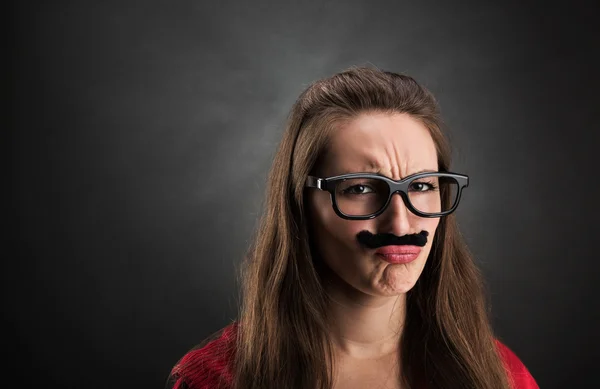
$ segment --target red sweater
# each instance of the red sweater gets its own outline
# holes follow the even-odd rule
[[[233,357],[235,348],[236,322],[225,328],[219,338],[208,343],[204,347],[188,352],[172,370],[169,382],[167,386],[173,389],[202,389],[231,388],[233,379],[229,367],[229,363]],[[496,339],[496,344],[506,367],[515,383],[514,389],[540,389],[528,370],[516,355],[506,346]]]

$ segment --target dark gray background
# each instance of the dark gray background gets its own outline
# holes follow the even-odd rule
[[[233,271],[243,255],[261,208],[264,180],[291,104],[309,82],[353,65],[369,64],[412,75],[438,96],[454,147],[454,170],[471,175],[471,184],[457,213],[461,228],[485,275],[492,295],[494,324],[499,337],[519,355],[543,388],[584,387],[599,359],[597,284],[598,197],[598,49],[597,8],[588,3],[538,4],[495,2],[423,2],[311,1],[302,5],[278,2],[38,1],[13,4],[9,34],[10,151],[9,244],[2,268],[3,321],[7,328],[9,375],[25,386],[161,388],[172,364],[192,346],[236,317],[237,291]]]

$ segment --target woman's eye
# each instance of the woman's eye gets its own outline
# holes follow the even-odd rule
[[[374,192],[370,187],[363,185],[355,185],[346,189],[345,192],[351,194],[363,194],[367,193]]]
[[[411,184],[411,187],[412,191],[421,192],[422,192],[435,189],[434,185],[429,183],[421,182],[418,182]]]

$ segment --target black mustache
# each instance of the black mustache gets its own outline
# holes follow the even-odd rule
[[[376,234],[372,234],[371,232],[364,230],[357,234],[357,239],[360,244],[372,249],[390,245],[414,245],[422,247],[427,243],[428,232],[424,230],[417,234],[406,235],[399,237],[393,234],[386,233]]]

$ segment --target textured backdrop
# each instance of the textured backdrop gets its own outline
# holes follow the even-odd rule
[[[584,386],[599,359],[599,306],[594,285],[598,286],[598,174],[599,38],[592,2],[561,5],[497,2],[313,1],[308,2],[252,1],[225,2],[93,1],[40,1],[15,3],[9,16],[9,136],[10,143],[9,244],[2,263],[3,321],[7,326],[10,377],[20,380],[20,386],[108,388],[161,388],[172,364],[192,346],[236,317],[237,291],[234,272],[245,251],[260,211],[266,175],[291,104],[310,82],[352,66],[369,64],[413,76],[438,97],[454,148],[454,170],[472,177],[457,214],[462,231],[485,275],[491,293],[494,325],[499,337],[518,354],[544,389]]]

